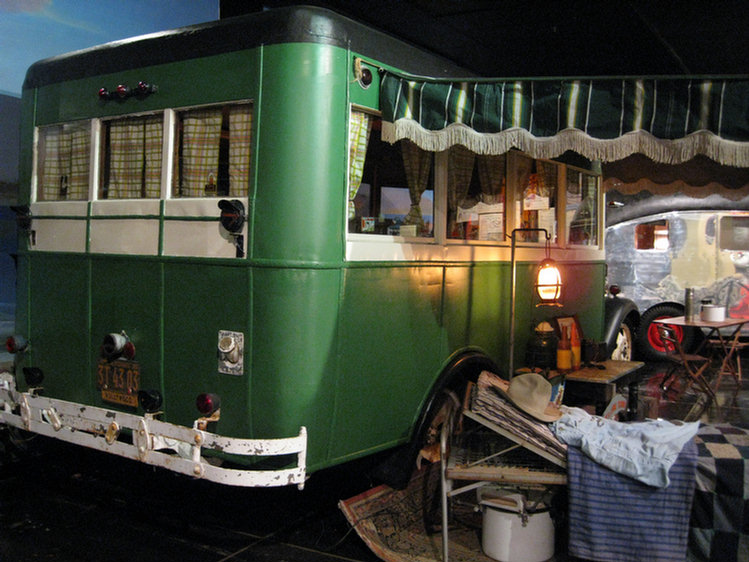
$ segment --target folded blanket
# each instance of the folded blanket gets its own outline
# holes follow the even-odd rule
[[[613,471],[595,462],[575,447],[568,447],[569,532],[569,553],[574,556],[604,562],[683,562],[687,556],[687,543],[691,506],[694,493],[697,452],[694,440],[690,440],[684,447],[669,472],[671,484],[665,488],[655,488]]]

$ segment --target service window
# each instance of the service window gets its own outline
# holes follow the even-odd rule
[[[513,192],[512,196],[515,203],[515,228],[545,229],[550,236],[550,241],[555,244],[557,233],[557,199],[560,163],[534,159],[514,151],[511,154],[509,174],[510,182],[513,187]],[[538,232],[518,233],[517,239],[532,242],[544,241],[543,234]]]
[[[102,145],[102,173],[99,194],[99,199],[160,198],[161,192],[163,126],[163,114],[132,117],[103,122]]]
[[[749,217],[745,216],[723,216],[720,220],[720,249],[730,251],[749,251]]]
[[[91,128],[90,120],[40,128],[38,132],[37,159],[37,201],[87,200],[89,192]]]
[[[381,140],[381,118],[358,111],[352,111],[350,124],[349,187],[349,232],[376,235],[387,235],[407,237],[434,237],[434,222],[433,155],[405,139],[392,145]]]
[[[567,168],[566,205],[566,214],[568,229],[568,244],[573,245],[598,246],[599,242],[598,228],[599,222],[598,210],[599,206],[599,176],[574,169]]]
[[[250,171],[250,147],[252,118],[251,105],[246,103],[196,109],[177,112],[177,132],[176,136],[172,193],[174,197],[246,196],[248,194]]]
[[[664,251],[669,249],[669,223],[666,219],[639,224],[635,226],[635,249],[640,250],[659,250]]]
[[[455,145],[448,150],[447,231],[447,238],[465,240],[504,241],[506,178],[506,155],[477,155],[461,145]]]

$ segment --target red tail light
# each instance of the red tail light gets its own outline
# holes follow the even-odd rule
[[[12,354],[24,352],[28,347],[28,342],[23,336],[17,335],[13,335],[8,337],[6,341],[6,348],[8,352]]]
[[[210,393],[201,393],[196,400],[196,406],[199,412],[204,416],[210,416],[220,408],[220,398],[218,395]]]

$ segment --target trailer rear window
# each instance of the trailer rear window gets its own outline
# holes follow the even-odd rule
[[[91,131],[90,121],[85,121],[40,128],[38,139],[38,166],[37,171],[38,183],[37,200],[44,201],[83,200],[88,199],[89,183]]]
[[[159,198],[161,193],[162,152],[163,138],[163,114],[155,114],[108,121],[103,124],[102,167],[102,175],[99,199]]]
[[[177,112],[177,140],[175,146],[173,193],[175,197],[246,196],[248,192],[250,163],[251,105],[244,103]]]

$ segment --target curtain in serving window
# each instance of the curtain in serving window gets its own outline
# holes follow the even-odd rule
[[[90,132],[88,127],[72,126],[65,125],[48,128],[43,133],[43,159],[40,190],[40,199],[45,200],[82,200],[87,198],[89,181],[90,141]]]
[[[110,139],[109,181],[107,191],[107,198],[126,198],[159,197],[160,193],[163,129],[161,115],[112,122],[109,129]]]
[[[483,202],[489,204],[504,203],[505,155],[478,155],[478,172],[479,176]]]
[[[351,112],[349,127],[349,177],[348,200],[348,219],[356,217],[356,211],[354,201],[362,181],[364,167],[366,154],[371,128],[371,118],[368,114],[356,111]]]
[[[188,197],[206,196],[206,185],[217,185],[218,179],[218,165],[222,118],[221,108],[192,111],[184,114],[182,120],[182,145],[181,174],[174,174],[180,180],[178,195]],[[239,156],[236,163],[239,167]]]
[[[448,157],[448,215],[449,219],[448,224],[448,236],[455,236],[462,237],[462,233],[458,232],[456,223],[458,207],[468,194],[474,166],[475,154],[471,151],[461,145],[455,145],[449,148]]]
[[[404,164],[411,202],[410,209],[404,220],[404,224],[411,225],[418,225],[421,229],[424,225],[420,204],[421,197],[427,186],[431,169],[431,153],[425,151],[421,149],[415,144],[409,141],[405,141],[401,143]]]
[[[249,183],[251,126],[252,122],[250,104],[230,106],[229,115],[229,161],[230,195],[237,197],[242,196],[247,196]]]

